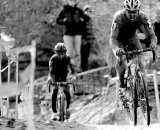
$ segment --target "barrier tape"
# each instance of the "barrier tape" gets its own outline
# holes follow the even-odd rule
[[[12,60],[5,68],[4,68],[0,70],[0,73],[3,72],[15,61],[16,57],[13,59]]]

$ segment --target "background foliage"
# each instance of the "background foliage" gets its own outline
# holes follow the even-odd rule
[[[0,25],[6,27],[6,32],[12,35],[16,40],[16,46],[24,46],[30,44],[32,39],[36,39],[37,43],[37,61],[41,62],[43,60],[46,64],[47,67],[49,65],[45,62],[48,62],[49,57],[53,54],[52,49],[56,43],[62,41],[63,31],[63,27],[57,25],[55,20],[61,9],[63,4],[63,0],[0,0]],[[122,8],[122,4],[123,0],[79,0],[79,5],[82,9],[86,3],[92,7],[94,11],[93,13],[94,31],[96,38],[96,43],[93,45],[90,53],[89,62],[92,69],[99,66],[109,65],[113,65],[115,63],[115,59],[112,54],[109,45],[109,37],[111,24],[113,17],[114,13],[118,10]],[[150,17],[152,22],[156,21],[155,20],[155,13],[158,8],[160,4],[159,0],[142,0],[142,10]],[[92,65],[92,63],[97,65]]]

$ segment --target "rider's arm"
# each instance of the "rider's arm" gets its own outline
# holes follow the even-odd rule
[[[113,19],[111,30],[110,39],[110,45],[115,55],[117,49],[120,47],[120,42],[118,41],[119,29],[119,21],[120,21],[119,17],[115,14],[115,15]]]
[[[52,79],[53,80],[54,80],[54,76],[55,78],[54,73],[55,69],[54,66],[53,57],[51,57],[49,61],[49,74],[48,78]]]
[[[157,38],[154,32],[153,26],[147,16],[142,12],[141,11],[142,21],[142,25],[140,27],[141,30],[145,30],[144,31],[150,40],[150,44],[157,44]]]

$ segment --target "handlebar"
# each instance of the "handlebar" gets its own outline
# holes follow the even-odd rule
[[[65,85],[74,84],[71,82],[58,82],[54,83],[51,83],[51,85]]]
[[[54,82],[56,83],[50,82],[49,84],[48,82],[49,90],[50,93],[50,85],[69,85],[69,84],[73,85],[74,92],[75,90],[75,86],[73,82]]]
[[[133,54],[134,55],[139,54],[143,52],[145,52],[152,51],[153,59],[154,62],[156,59],[156,51],[155,53],[154,49],[148,48],[146,49],[142,49],[130,51],[123,52],[119,55],[132,55]]]

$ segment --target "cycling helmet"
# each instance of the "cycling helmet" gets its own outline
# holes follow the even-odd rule
[[[54,49],[55,52],[59,54],[60,53],[65,53],[67,51],[66,47],[64,43],[57,43],[57,44]]]
[[[85,7],[84,5],[83,11],[88,11],[92,12],[93,11],[90,6],[91,5],[86,5]]]
[[[66,3],[74,2],[77,3],[77,0],[66,0]]]
[[[124,0],[124,3],[123,4],[125,9],[128,10],[132,11],[137,10],[139,10],[141,5],[141,4],[140,0]]]

